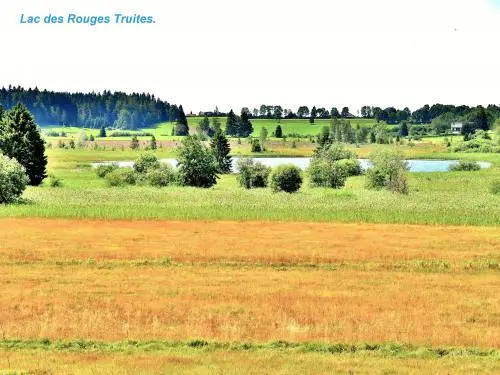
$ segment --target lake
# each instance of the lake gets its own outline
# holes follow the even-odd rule
[[[457,164],[457,160],[407,160],[410,172],[447,172],[451,165]],[[307,157],[255,157],[254,160],[260,162],[269,167],[275,167],[282,164],[292,164],[302,169],[306,169],[308,167],[311,158]],[[120,161],[116,163],[121,167],[132,167],[134,163],[133,161]],[[371,164],[368,159],[359,159],[360,162],[363,169],[369,168]],[[175,166],[177,162],[176,159],[170,158],[172,159],[162,159],[159,161]],[[477,162],[483,168],[489,168],[492,163],[484,162]],[[238,157],[233,157],[233,171],[239,158]],[[111,160],[110,162],[94,163],[94,167],[99,165],[112,163]]]

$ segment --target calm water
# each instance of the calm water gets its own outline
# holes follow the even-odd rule
[[[444,160],[407,160],[410,172],[444,172],[448,171],[450,166],[456,164],[458,161]],[[310,157],[291,157],[261,158],[257,157],[253,160],[260,162],[269,167],[275,167],[282,164],[292,164],[297,166],[302,169],[307,168],[310,162]],[[116,163],[121,167],[132,167],[134,163],[133,161],[120,161]],[[366,169],[370,167],[370,162],[366,159],[359,159],[361,164],[362,168]],[[178,162],[174,159],[161,159],[161,161],[175,166]],[[491,166],[491,163],[483,162],[479,162],[481,168],[487,168]],[[237,157],[233,157],[233,172],[235,169],[236,163],[239,158]],[[105,162],[103,163],[95,163],[94,166],[112,163],[110,162]]]

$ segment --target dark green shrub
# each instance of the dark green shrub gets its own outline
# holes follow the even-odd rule
[[[260,141],[257,139],[252,139],[251,142],[251,152],[262,152],[262,149]]]
[[[0,204],[10,203],[14,202],[20,198],[29,182],[29,179],[26,173],[26,169],[15,159],[0,154]]]
[[[333,163],[323,159],[312,159],[307,172],[310,177],[310,182],[312,186],[317,187],[340,188],[344,186],[347,175],[347,167],[343,166],[338,161]]]
[[[241,186],[247,189],[256,188],[263,188],[267,187],[268,183],[268,178],[272,168],[267,167],[263,164],[259,162],[254,162],[253,159],[248,158],[238,160],[237,167],[239,172],[237,177],[239,182]]]
[[[300,188],[303,180],[302,177],[302,171],[296,166],[292,164],[285,164],[277,167],[272,171],[270,176],[271,182],[271,187],[274,192],[278,192],[282,191],[290,193],[297,192]]]
[[[160,167],[160,163],[155,155],[151,154],[141,154],[136,160],[134,164],[134,170],[139,173],[145,173],[152,169],[157,169]]]
[[[118,164],[114,163],[110,163],[112,164],[105,164],[99,165],[96,169],[96,173],[99,178],[103,178],[108,174],[113,171],[119,168]]]
[[[478,162],[461,160],[456,164],[450,166],[449,169],[451,171],[479,171],[481,168],[479,164],[477,163]]]
[[[107,174],[105,177],[107,184],[114,187],[119,186],[132,185],[136,183],[136,178],[137,178],[136,174],[132,169],[128,168],[118,168]]]
[[[491,194],[500,194],[500,180],[494,180],[490,185],[490,186],[489,190]]]

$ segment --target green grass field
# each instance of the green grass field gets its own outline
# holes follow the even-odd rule
[[[222,175],[214,189],[202,189],[179,187],[170,187],[162,189],[140,186],[132,186],[124,188],[108,188],[103,179],[98,179],[91,165],[93,161],[134,160],[141,152],[131,150],[119,151],[68,150],[54,149],[48,150],[51,172],[63,179],[63,188],[51,188],[47,186],[28,188],[24,195],[25,203],[0,207],[0,216],[35,217],[57,217],[135,219],[176,219],[191,220],[198,219],[221,220],[225,219],[254,220],[373,222],[472,225],[499,225],[500,197],[490,194],[488,190],[492,181],[500,178],[500,155],[480,154],[458,154],[442,153],[414,154],[415,148],[404,146],[403,150],[411,157],[454,159],[458,157],[474,160],[490,161],[494,164],[492,168],[478,172],[411,173],[409,182],[411,193],[407,196],[364,189],[364,176],[348,178],[345,188],[338,190],[310,188],[307,179],[298,194],[274,194],[268,189],[246,191],[239,187],[235,175]],[[158,157],[171,157],[176,154],[172,148],[157,150]],[[354,151],[366,155],[364,147],[373,150],[373,146],[368,145]]]
[[[263,126],[268,130],[269,138],[273,134],[278,124],[282,127],[283,135],[293,134],[303,136],[315,136],[320,132],[323,126],[330,126],[331,119],[317,119],[314,124],[310,124],[308,119],[282,119],[279,123],[277,120],[257,119],[253,119],[252,123],[254,130],[252,136],[258,137]],[[162,123],[150,128],[145,128],[138,131],[129,131],[127,132],[139,134],[143,132],[154,134],[158,140],[177,140],[181,137],[172,137],[172,129],[175,123],[167,122]],[[63,139],[72,139],[77,140],[82,130],[81,128],[71,127],[49,126],[51,127],[44,127],[44,131],[66,132],[66,137],[48,137],[48,139],[54,140]],[[363,127],[372,127],[376,122],[372,119],[351,119],[350,121],[353,127],[359,125]],[[192,133],[196,133],[196,129],[202,119],[201,117],[188,117],[188,124]],[[111,137],[112,131],[108,131],[108,137],[105,139],[110,141],[128,139],[131,137]],[[96,137],[99,133],[99,129],[83,129],[88,135],[92,134]],[[226,118],[219,118],[222,128],[225,128]],[[151,137],[139,137],[140,140],[147,140]]]

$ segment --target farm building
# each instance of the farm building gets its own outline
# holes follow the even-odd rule
[[[463,124],[462,122],[455,122],[451,123],[451,132],[454,134],[460,134],[462,132]]]

